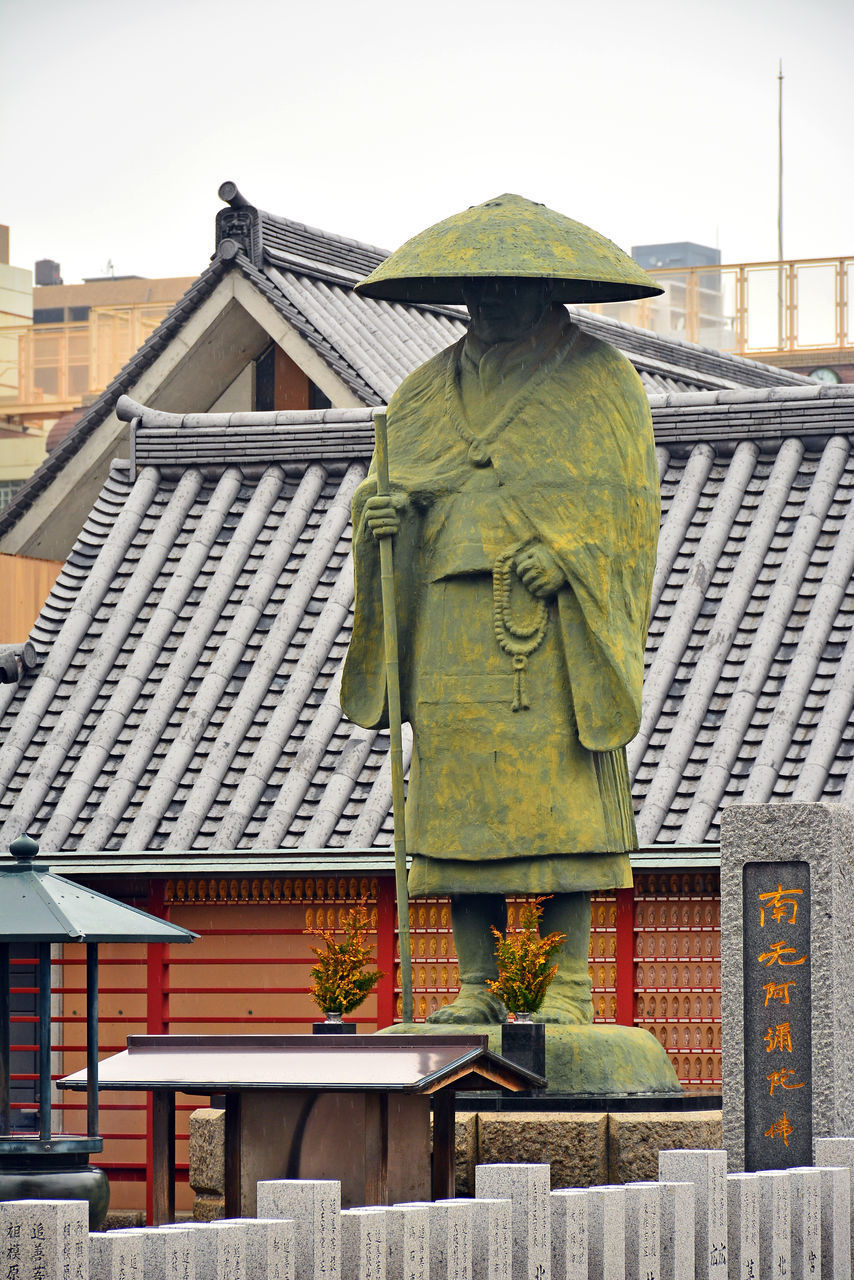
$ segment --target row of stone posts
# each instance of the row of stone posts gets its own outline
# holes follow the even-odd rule
[[[852,1139],[818,1139],[815,1167],[727,1175],[725,1151],[663,1151],[659,1158],[659,1181],[551,1191],[548,1164],[478,1165],[474,1198],[341,1210],[339,1182],[296,1180],[258,1183],[258,1217],[88,1233],[86,1205],[67,1201],[0,1202],[0,1280],[760,1280],[852,1280]]]

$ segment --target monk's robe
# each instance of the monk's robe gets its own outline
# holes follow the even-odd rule
[[[390,485],[409,497],[394,544],[403,718],[411,722],[414,741],[406,808],[407,845],[414,858],[409,881],[412,894],[569,892],[631,885],[628,851],[637,845],[624,749],[639,727],[644,650],[659,519],[659,491],[649,404],[638,374],[621,353],[572,326],[565,309],[557,306],[524,342],[484,345],[471,333],[409,375],[388,405]],[[377,489],[373,469],[354,496],[355,619],[343,675],[341,701],[347,716],[364,727],[385,727],[387,716],[378,546],[364,518],[364,502]],[[514,554],[534,542],[547,547],[562,571],[566,582],[542,603],[529,593],[513,570]]]

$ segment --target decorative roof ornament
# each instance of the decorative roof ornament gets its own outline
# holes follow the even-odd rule
[[[657,296],[664,290],[618,246],[594,230],[540,204],[514,194],[503,194],[439,222],[409,240],[355,287],[364,296],[402,302],[462,303],[462,281],[473,278],[514,278],[547,279],[554,282],[554,301],[572,303],[601,303]]]
[[[216,251],[227,261],[232,260],[240,250],[244,253],[254,266],[259,267],[263,264],[263,246],[259,210],[245,198],[233,181],[228,180],[219,185],[218,196],[229,206],[218,211],[216,218]]]

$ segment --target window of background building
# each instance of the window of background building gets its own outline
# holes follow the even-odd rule
[[[0,510],[2,510],[11,500],[14,495],[23,485],[26,482],[22,480],[8,480],[0,479]]]

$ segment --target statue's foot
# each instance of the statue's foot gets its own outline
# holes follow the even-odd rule
[[[502,1002],[483,985],[463,982],[459,993],[451,1004],[432,1013],[426,1020],[432,1024],[465,1024],[469,1025],[488,1024],[500,1024],[506,1022],[506,1009]]]
[[[532,1020],[537,1023],[576,1025],[590,1025],[593,1021],[593,1008],[591,999],[576,999],[564,992],[550,988],[539,1011],[534,1014]]]

